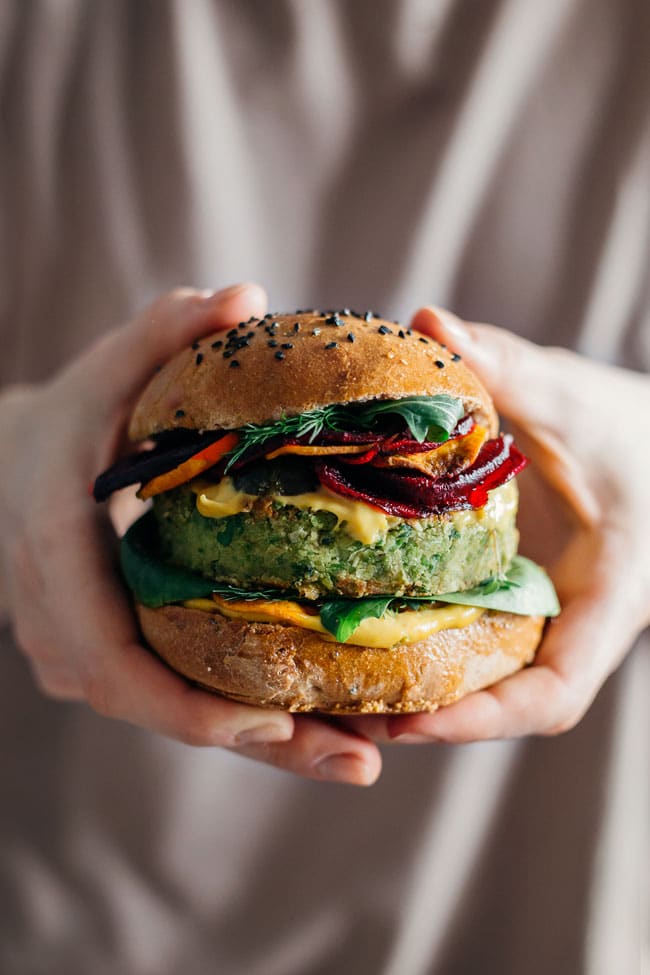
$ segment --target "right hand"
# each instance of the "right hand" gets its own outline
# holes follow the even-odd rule
[[[39,686],[48,697],[87,702],[97,713],[130,722],[190,744],[224,746],[308,777],[369,785],[379,774],[381,762],[377,747],[362,736],[319,719],[238,704],[190,685],[144,648],[114,559],[115,535],[105,506],[97,506],[87,491],[96,474],[117,458],[133,402],[156,366],[200,336],[266,312],[266,294],[256,285],[244,285],[212,294],[181,288],[162,297],[129,323],[110,332],[45,385],[9,387],[0,398],[0,455],[4,459],[0,486],[0,569],[6,605],[18,644],[26,656]]]

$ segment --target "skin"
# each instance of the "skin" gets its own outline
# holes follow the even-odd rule
[[[87,484],[124,449],[124,430],[132,404],[157,363],[204,334],[266,311],[266,295],[257,285],[238,285],[217,293],[178,289],[162,297],[132,321],[109,333],[45,385],[10,387],[0,398],[0,447],[6,462],[0,482],[0,568],[3,598],[17,638],[41,690],[52,698],[84,702],[103,716],[125,720],[195,746],[222,746],[307,777],[369,785],[379,776],[382,761],[375,741],[459,742],[536,733],[554,734],[574,726],[650,618],[650,532],[647,503],[650,389],[646,380],[628,371],[597,365],[565,351],[541,349],[492,326],[468,325],[441,311],[420,309],[412,324],[459,351],[492,393],[499,411],[519,428],[518,439],[551,489],[544,495],[544,541],[556,544],[546,558],[563,601],[562,617],[552,623],[532,668],[432,715],[325,720],[239,705],[189,686],[143,648],[116,566],[113,524],[122,531],[133,517],[132,492],[120,492],[110,514],[87,495]],[[522,510],[541,485],[522,477]]]

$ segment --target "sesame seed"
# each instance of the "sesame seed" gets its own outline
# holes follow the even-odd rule
[[[326,324],[330,324],[339,327],[345,324],[343,320],[335,313],[326,318]]]
[[[250,338],[254,337],[255,334],[254,331],[249,331],[246,336],[246,338],[250,339]]]
[[[300,322],[295,322],[293,326],[293,331],[294,333],[298,333],[300,331],[301,327]]]
[[[317,327],[313,329],[312,330],[312,335],[316,336],[320,334],[321,333],[321,329]]]
[[[271,339],[267,343],[269,347],[273,348],[277,347],[278,343],[275,339]]]
[[[281,351],[277,351],[275,354],[275,358],[279,360],[283,360],[285,357],[285,353]]]
[[[378,333],[383,335],[392,334],[393,334],[392,330],[387,326],[383,325],[378,328]]]
[[[410,337],[413,335],[413,331],[410,328],[406,330],[406,335]]]
[[[403,330],[401,328],[398,333],[398,336],[402,339],[406,338],[405,337],[405,334]]]
[[[461,355],[457,353],[453,353],[451,357],[452,361],[456,362],[461,360]]]
[[[333,341],[325,345],[325,349],[331,349],[336,348],[339,344],[335,341]]]
[[[426,338],[422,337],[420,337],[419,340],[421,343],[428,344],[428,340]]]
[[[281,348],[284,349],[291,349],[293,348],[293,344],[288,342],[281,344]]]
[[[196,357],[196,366],[200,365],[203,360],[203,355],[202,353],[198,353]]]
[[[363,317],[366,322],[370,322],[373,318],[373,314],[370,310],[366,311]]]
[[[435,364],[439,369],[443,369],[445,365],[444,361],[437,359],[439,360],[435,360]]]
[[[237,360],[233,359],[229,364],[230,369],[231,368],[239,368],[240,364]]]
[[[223,357],[224,359],[231,358],[234,353],[234,350],[230,349],[225,351],[224,350]]]
[[[351,312],[350,308],[344,308],[343,310],[342,308],[341,314],[346,316],[350,316]]]
[[[347,340],[352,343],[353,342],[355,341],[355,337],[354,333],[351,332],[347,334]]]
[[[186,412],[182,409],[177,409],[175,413],[175,417],[179,419],[184,417]]]
[[[200,342],[198,341],[196,341],[192,343],[191,348],[194,350],[196,350],[200,348]]]
[[[229,338],[237,335],[238,333],[237,329],[233,328],[226,333]]]
[[[221,348],[223,344],[223,340],[215,340],[211,345],[212,349],[217,349]]]
[[[271,313],[267,313],[264,317],[265,319],[269,320],[273,318],[273,314]]]

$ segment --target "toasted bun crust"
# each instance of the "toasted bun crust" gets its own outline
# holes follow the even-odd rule
[[[237,428],[247,423],[257,424],[336,403],[399,398],[416,395],[448,394],[463,399],[466,412],[488,429],[491,437],[497,434],[498,422],[489,394],[475,376],[450,351],[428,338],[407,331],[394,323],[373,318],[368,322],[354,315],[307,312],[250,321],[229,332],[217,332],[175,355],[152,379],[135,406],[128,433],[134,441],[177,427],[204,430]]]
[[[248,704],[298,712],[315,710],[332,713],[399,713],[431,711],[508,676],[532,660],[543,630],[544,618],[489,611],[465,628],[446,630],[418,643],[386,649],[368,648],[322,640],[316,633],[299,627],[232,620],[222,616],[173,605],[151,610],[137,603],[136,607],[142,630],[150,646],[177,671],[206,688]]]

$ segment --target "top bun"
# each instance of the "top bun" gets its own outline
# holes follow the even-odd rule
[[[154,375],[135,406],[128,433],[133,441],[178,428],[204,430],[237,428],[249,423],[258,424],[337,403],[447,394],[462,399],[467,413],[496,436],[498,421],[490,396],[480,382],[449,349],[417,332],[369,315],[361,316],[349,312],[325,313],[310,311],[252,319],[227,332],[221,331],[201,339],[175,356]]]

